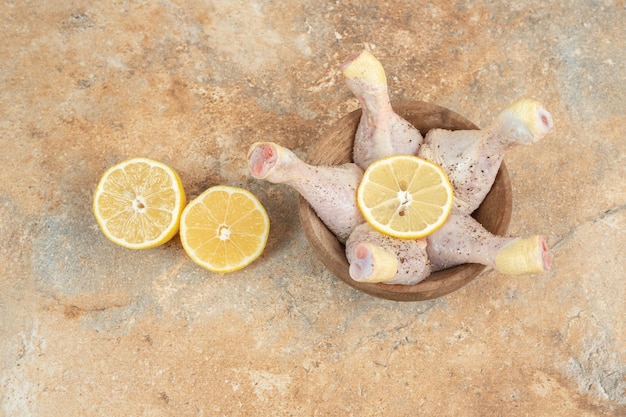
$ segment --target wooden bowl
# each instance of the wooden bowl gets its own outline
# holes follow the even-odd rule
[[[465,285],[480,274],[487,267],[477,264],[465,264],[433,273],[426,279],[414,285],[399,285],[363,283],[352,280],[349,274],[349,266],[345,254],[345,248],[326,227],[303,197],[299,198],[299,215],[304,232],[316,255],[329,271],[352,287],[370,295],[386,299],[400,301],[420,301],[436,298],[452,292]],[[362,111],[358,109],[341,118],[315,145],[309,155],[307,162],[314,165],[335,165],[351,162],[353,142]],[[496,235],[504,235],[509,227],[512,209],[512,196],[510,180],[506,167],[503,161],[491,190],[481,205],[472,215],[488,230]],[[432,128],[443,128],[453,130],[479,129],[473,123],[453,111],[431,103],[412,101],[392,103],[394,110],[420,130],[423,136]]]

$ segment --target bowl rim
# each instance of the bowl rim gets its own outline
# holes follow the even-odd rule
[[[348,264],[345,254],[345,248],[320,220],[313,209],[303,197],[299,195],[298,208],[300,222],[306,237],[314,252],[327,269],[345,283],[357,290],[376,297],[396,301],[422,301],[437,298],[457,290],[476,278],[485,270],[486,266],[478,264],[464,264],[432,273],[428,278],[414,285],[407,285],[357,282],[351,279],[348,272]],[[309,154],[306,162],[316,165],[338,164],[351,162],[353,140],[361,114],[360,108],[345,115],[324,132]],[[451,110],[433,103],[420,101],[391,101],[394,111],[417,127],[424,136],[430,129],[439,127],[454,130],[465,129],[474,130],[479,128],[466,118]],[[503,160],[493,186],[478,209],[472,215],[490,232],[499,235],[505,235],[511,220],[512,206],[512,194],[510,178],[505,164]],[[493,218],[488,210],[492,203],[500,200],[504,201],[497,217]],[[353,138],[349,143],[341,143],[336,140],[347,136]],[[334,155],[329,153],[330,145],[338,148]],[[319,244],[326,241],[328,245]]]

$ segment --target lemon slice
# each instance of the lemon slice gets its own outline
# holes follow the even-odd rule
[[[192,260],[199,265],[211,271],[220,273],[236,271],[248,265],[260,256],[264,249],[268,238],[270,225],[268,216],[264,208],[255,196],[248,191],[240,188],[225,186],[215,186],[207,190],[191,202],[182,213],[180,236],[183,247]]]
[[[437,165],[418,157],[407,155],[394,155],[374,162],[367,168],[357,191],[357,203],[364,217],[373,228],[384,234],[403,239],[415,239],[427,236],[443,225],[451,210],[453,202],[453,189],[444,171]]]
[[[105,236],[114,243],[130,249],[146,249],[160,245],[170,240],[178,232],[180,216],[186,202],[185,192],[178,174],[171,168],[160,162],[146,158],[134,158],[110,167],[102,176],[95,190],[93,205],[93,212],[100,227]]]

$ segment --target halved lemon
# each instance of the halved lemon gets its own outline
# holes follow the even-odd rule
[[[268,216],[265,209],[256,197],[248,191],[240,188],[227,186],[214,186],[205,191],[188,205],[182,213],[180,234],[182,245],[186,252],[195,263],[211,271],[220,273],[236,271],[248,265],[260,256],[264,249],[268,238],[270,225]]]
[[[382,233],[402,239],[415,239],[427,236],[435,231],[444,224],[451,210],[454,196],[452,187],[444,171],[437,165],[423,159],[409,155],[394,155],[374,162],[366,170],[357,191],[357,203],[364,217],[372,227]]]
[[[117,244],[130,249],[147,249],[166,243],[178,232],[180,217],[186,202],[185,192],[178,174],[170,167],[158,161],[146,158],[134,158],[110,167],[102,176],[95,190],[93,205],[93,212],[102,231],[107,238]]]

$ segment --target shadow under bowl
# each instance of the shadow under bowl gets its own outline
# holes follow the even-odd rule
[[[353,288],[376,297],[398,301],[421,301],[436,298],[450,293],[462,287],[478,276],[487,267],[479,264],[465,264],[432,273],[428,278],[414,285],[397,285],[378,283],[364,283],[352,280],[349,274],[349,265],[346,258],[344,245],[327,228],[304,198],[300,196],[298,208],[300,219],[305,235],[316,255],[329,271]],[[336,165],[352,162],[352,153],[353,143],[362,112],[358,109],[344,116],[326,132],[310,152],[307,162],[313,165]],[[497,235],[505,235],[510,222],[512,209],[512,197],[510,177],[503,161],[492,187],[480,207],[471,215],[490,232]],[[394,111],[411,123],[424,135],[433,128],[441,128],[451,130],[466,130],[479,129],[476,125],[460,115],[448,109],[431,103],[416,101],[391,103]]]

